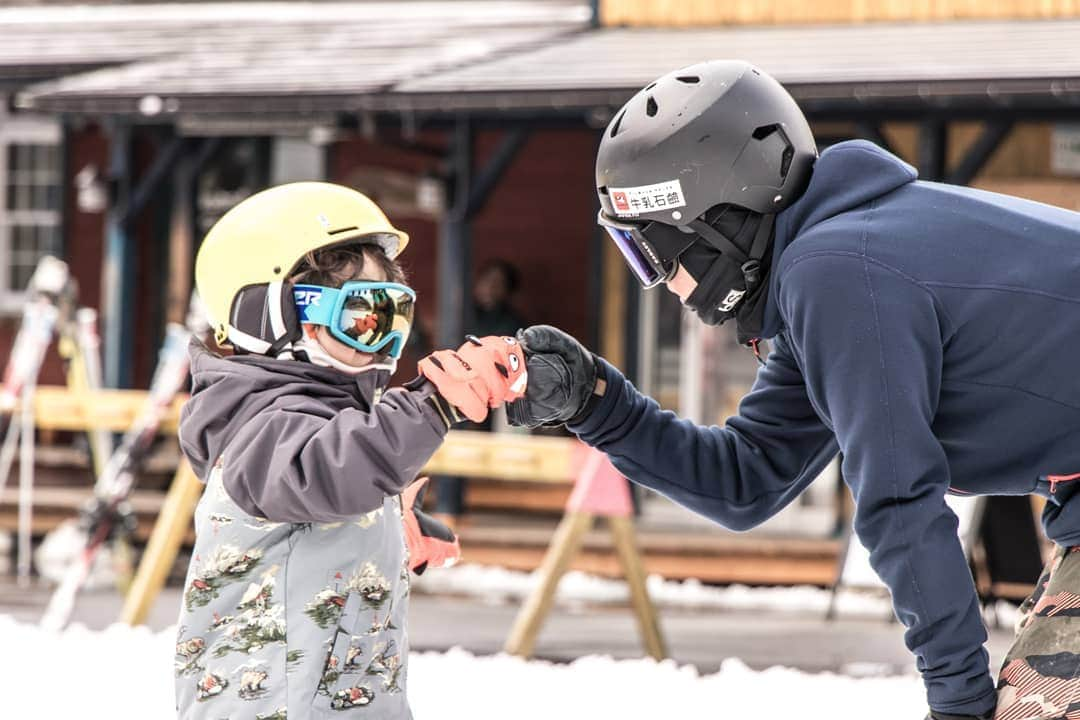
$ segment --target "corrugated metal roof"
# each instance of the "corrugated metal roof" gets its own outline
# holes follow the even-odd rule
[[[452,92],[486,90],[585,89],[638,88],[671,69],[718,57],[741,58],[752,62],[786,84],[1056,77],[1080,77],[1080,20],[1051,20],[1047,21],[961,21],[927,24],[871,24],[832,26],[736,27],[708,29],[611,29],[585,34],[526,53],[402,83],[394,89],[400,92]]]
[[[174,96],[271,95],[357,95],[386,87],[398,81],[493,56],[512,48],[528,48],[588,25],[589,9],[581,0],[441,2],[312,3],[308,2],[0,9],[0,77],[13,75],[28,65],[65,67],[117,65],[106,69],[63,78],[38,87],[33,94],[51,97],[50,108],[65,109],[65,99],[122,99],[153,94]]]
[[[988,97],[996,92],[1037,94],[1080,103],[1080,20],[1004,21],[682,29],[586,29],[588,9],[579,3],[389,3],[369,16],[376,4],[353,5],[336,17],[322,4],[303,12],[279,6],[280,17],[250,26],[235,21],[223,38],[221,17],[208,37],[193,31],[166,54],[120,67],[82,74],[31,88],[34,105],[50,109],[132,112],[143,95],[161,96],[166,109],[204,114],[219,111],[398,109],[445,111],[454,109],[571,108],[620,103],[628,94],[672,68],[716,57],[742,58],[755,63],[785,83],[800,100],[812,101],[845,96],[907,99],[936,93]],[[12,27],[0,10],[0,67]],[[219,6],[218,14],[238,13],[246,6]]]
[[[788,87],[797,98],[810,100],[844,96],[908,98],[929,95],[1007,93],[1037,91],[1080,100],[1080,20],[1039,21],[957,21],[945,23],[868,24],[833,26],[737,27],[702,29],[605,29],[578,35],[541,48],[397,84],[393,93],[378,100],[379,106],[423,108],[441,98],[441,107],[453,102],[464,106],[475,95],[500,95],[503,103],[552,105],[620,99],[674,68],[721,57],[746,59],[767,71]]]

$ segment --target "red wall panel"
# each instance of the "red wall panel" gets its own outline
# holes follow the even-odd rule
[[[492,258],[506,259],[518,266],[522,274],[521,287],[515,300],[515,307],[528,323],[555,325],[586,341],[590,309],[587,303],[590,269],[590,247],[595,230],[594,160],[597,140],[595,133],[587,130],[550,130],[533,133],[488,199],[473,225],[473,270]],[[479,166],[501,140],[501,132],[483,132],[478,134],[476,145]]]
[[[521,288],[513,303],[528,323],[551,323],[585,339],[591,310],[587,305],[590,247],[594,231],[593,165],[596,145],[595,133],[585,130],[552,130],[532,133],[472,224],[473,272],[490,259],[501,258],[518,265],[522,276]],[[390,219],[410,234],[411,243],[402,260],[418,293],[418,325],[431,338],[437,326],[437,259],[438,223],[429,219],[398,214]],[[331,155],[330,179],[348,185],[350,172],[359,166],[375,166],[415,173],[441,170],[440,159],[386,144],[374,144],[356,136],[337,143]],[[480,168],[502,139],[502,131],[478,131],[475,143],[476,166]],[[417,140],[428,145],[444,146],[445,136],[435,132],[422,134]]]

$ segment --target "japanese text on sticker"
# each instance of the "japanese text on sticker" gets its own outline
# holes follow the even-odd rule
[[[635,216],[643,212],[651,212],[663,209],[671,209],[685,206],[686,202],[681,187],[680,181],[677,179],[669,181],[650,185],[624,188],[609,188],[613,208],[617,216]]]

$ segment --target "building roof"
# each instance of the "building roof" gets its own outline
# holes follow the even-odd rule
[[[431,0],[423,2],[277,2],[12,8],[0,10],[0,78],[11,82],[36,77],[58,77],[31,92],[34,106],[57,110],[134,112],[145,95],[184,99],[184,110],[201,107],[210,112],[223,97],[243,97],[239,110],[260,111],[266,108],[257,98],[292,98],[309,107],[319,95],[336,98],[328,103],[339,110],[341,98],[384,90],[405,79],[531,47],[588,26],[591,10],[580,0],[547,0],[538,3],[519,0]]]
[[[301,112],[368,110],[436,112],[522,110],[571,110],[621,104],[633,91],[672,68],[722,56],[749,60],[778,78],[809,111],[831,107],[866,108],[892,104],[935,104],[979,108],[1004,105],[1066,107],[1080,104],[1080,20],[1046,20],[671,29],[590,28],[587,4],[572,2],[443,2],[310,5],[303,3],[201,6],[197,19],[184,14],[194,6],[140,8],[140,18],[128,17],[131,7],[107,8],[130,35],[112,57],[125,52],[142,58],[118,66],[69,76],[30,88],[21,104],[55,111],[132,113],[146,111],[190,113]],[[79,45],[94,48],[85,58],[110,58],[98,8],[86,8],[84,18],[50,30],[55,45],[48,55],[71,63]],[[0,11],[0,72],[34,40],[22,31],[34,24],[11,21],[8,11]],[[176,16],[185,18],[184,31],[162,29]]]
[[[777,78],[800,99],[852,97],[927,96],[960,92],[984,94],[994,86],[1003,92],[1033,83],[1074,93],[1080,91],[1080,20],[1052,20],[1044,21],[957,21],[945,23],[919,23],[682,29],[605,29],[563,38],[551,44],[488,61],[409,80],[396,86],[386,103],[423,105],[427,95],[465,104],[474,93],[527,95],[543,92],[564,103],[604,97],[615,90],[634,91],[671,69],[718,57],[746,59]]]

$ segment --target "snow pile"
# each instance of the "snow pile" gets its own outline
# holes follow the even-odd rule
[[[417,720],[549,720],[553,717],[617,717],[621,720],[654,720],[658,717],[717,718],[827,717],[831,720],[864,720],[869,712],[878,720],[911,720],[925,713],[922,683],[916,676],[857,678],[828,674],[807,674],[779,667],[756,673],[737,660],[727,660],[718,673],[701,677],[693,667],[649,660],[618,661],[590,655],[565,666],[501,656],[477,657],[459,649],[444,653],[414,653],[410,659],[409,694]],[[0,677],[8,691],[0,702],[2,717],[46,719],[78,716],[147,720],[173,718],[173,668],[175,635],[172,628],[156,634],[146,629],[116,625],[97,633],[76,625],[58,635],[0,615],[0,635],[5,641],[5,652],[0,655]]]
[[[655,604],[663,609],[745,611],[810,614],[825,617],[832,594],[830,590],[809,586],[783,587],[711,586],[694,579],[678,582],[650,574],[646,585]],[[413,581],[413,592],[474,597],[490,603],[521,603],[539,584],[538,572],[528,573],[487,566],[465,564],[426,573]],[[571,570],[563,578],[558,589],[557,602],[564,606],[625,604],[629,602],[629,590],[624,581],[605,578]],[[844,590],[837,598],[837,614],[846,618],[889,619],[892,614],[890,599],[883,593]],[[1009,603],[999,602],[995,608],[1000,623],[1006,627],[1013,626],[1017,608]]]
[[[871,716],[878,720],[911,720],[926,714],[922,680],[914,676],[858,679],[830,674],[809,674],[778,667],[756,673],[738,660],[726,660],[718,673],[701,677],[692,666],[679,666],[670,660],[658,663],[650,659],[619,661],[591,655],[564,666],[503,656],[477,657],[458,649],[442,654],[412,654],[409,679],[410,699],[417,720],[481,720],[512,717],[516,720],[550,720],[554,717],[639,719],[676,718],[682,720],[728,718],[827,718],[831,720],[863,720]]]

